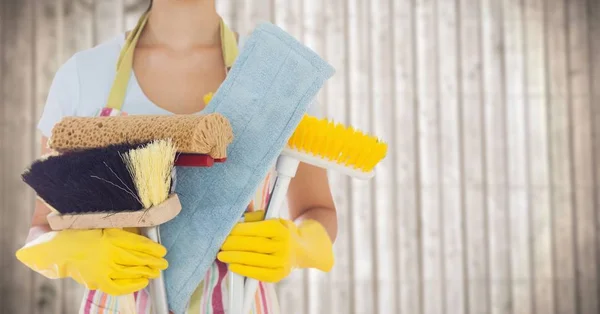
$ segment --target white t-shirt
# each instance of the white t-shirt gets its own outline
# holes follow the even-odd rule
[[[59,68],[53,80],[38,128],[44,136],[50,137],[53,126],[66,116],[96,116],[101,108],[106,107],[108,96],[116,74],[116,64],[125,41],[124,33],[93,48],[78,52]],[[143,92],[136,78],[135,73],[132,73],[122,110],[130,115],[144,114],[149,115],[165,115],[172,113],[154,104]],[[314,104],[310,106],[309,114],[319,116],[318,106]],[[243,46],[244,38],[240,38],[239,46]]]

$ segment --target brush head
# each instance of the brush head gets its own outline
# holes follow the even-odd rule
[[[127,152],[141,147],[146,144],[126,144],[68,152],[60,155],[54,155],[35,161],[22,175],[23,181],[33,188],[39,197],[51,207],[61,214],[72,214],[96,212],[117,212],[141,210],[143,206],[138,197],[134,179],[122,157]]]
[[[173,141],[169,139],[163,140],[156,140],[142,147],[128,151],[122,156],[132,177],[137,191],[139,199],[144,208],[148,208],[159,205],[167,199],[172,185],[172,171],[176,156],[177,148]]]
[[[320,119],[306,114],[288,142],[287,153],[306,162],[327,168],[336,168],[340,171],[340,167],[348,169],[348,173],[356,177],[369,177],[377,164],[386,157],[388,148],[387,144],[377,138],[350,127],[324,119]],[[306,160],[302,160],[301,155],[307,155]]]

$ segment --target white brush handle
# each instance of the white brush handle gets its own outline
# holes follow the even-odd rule
[[[288,188],[292,178],[295,177],[299,164],[299,160],[290,156],[281,154],[278,159],[276,166],[277,175],[272,194],[266,209],[265,220],[279,217],[281,208],[287,194]],[[251,310],[256,292],[260,281],[254,279],[248,278],[245,285],[243,303],[244,305],[242,314],[248,314]]]
[[[244,282],[245,278],[238,274],[229,271],[228,275],[229,277],[229,298],[228,303],[229,305],[227,314],[242,314],[243,299],[244,289]],[[243,219],[240,219],[241,222]]]
[[[304,163],[350,176],[356,179],[363,180],[368,180],[374,177],[375,173],[374,171],[366,172],[343,164],[328,160],[322,157],[308,153],[302,152],[288,147],[283,150],[282,155],[292,157]]]
[[[155,314],[169,314],[168,303],[165,283],[163,279],[162,271],[160,271],[159,277],[150,281],[149,286],[153,312]],[[160,234],[158,226],[153,227],[141,228],[141,233],[148,238],[157,243],[161,244],[160,238]]]

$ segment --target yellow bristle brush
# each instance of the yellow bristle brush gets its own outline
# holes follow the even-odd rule
[[[374,169],[379,162],[385,158],[388,148],[386,143],[377,138],[350,127],[324,119],[320,119],[306,114],[289,140],[287,147],[280,155],[276,164],[277,175],[270,200],[265,212],[265,219],[278,218],[280,209],[285,199],[290,182],[296,174],[300,162],[326,169],[336,171],[363,180],[368,180],[374,176]],[[258,287],[258,280],[250,279],[245,283],[242,313],[249,313],[254,301],[254,296]],[[233,285],[239,285],[240,279],[233,279],[239,282]]]

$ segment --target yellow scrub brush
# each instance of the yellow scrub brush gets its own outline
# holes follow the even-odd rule
[[[265,213],[265,219],[278,218],[280,209],[285,199],[290,182],[295,176],[300,162],[306,163],[325,169],[337,171],[361,180],[368,180],[374,176],[374,168],[386,156],[388,148],[387,144],[376,138],[353,128],[349,127],[323,119],[305,115],[289,141],[287,147],[278,158],[276,165],[277,175],[270,200]],[[245,283],[242,314],[249,313],[254,301],[254,296],[258,287],[258,280],[250,279]]]

